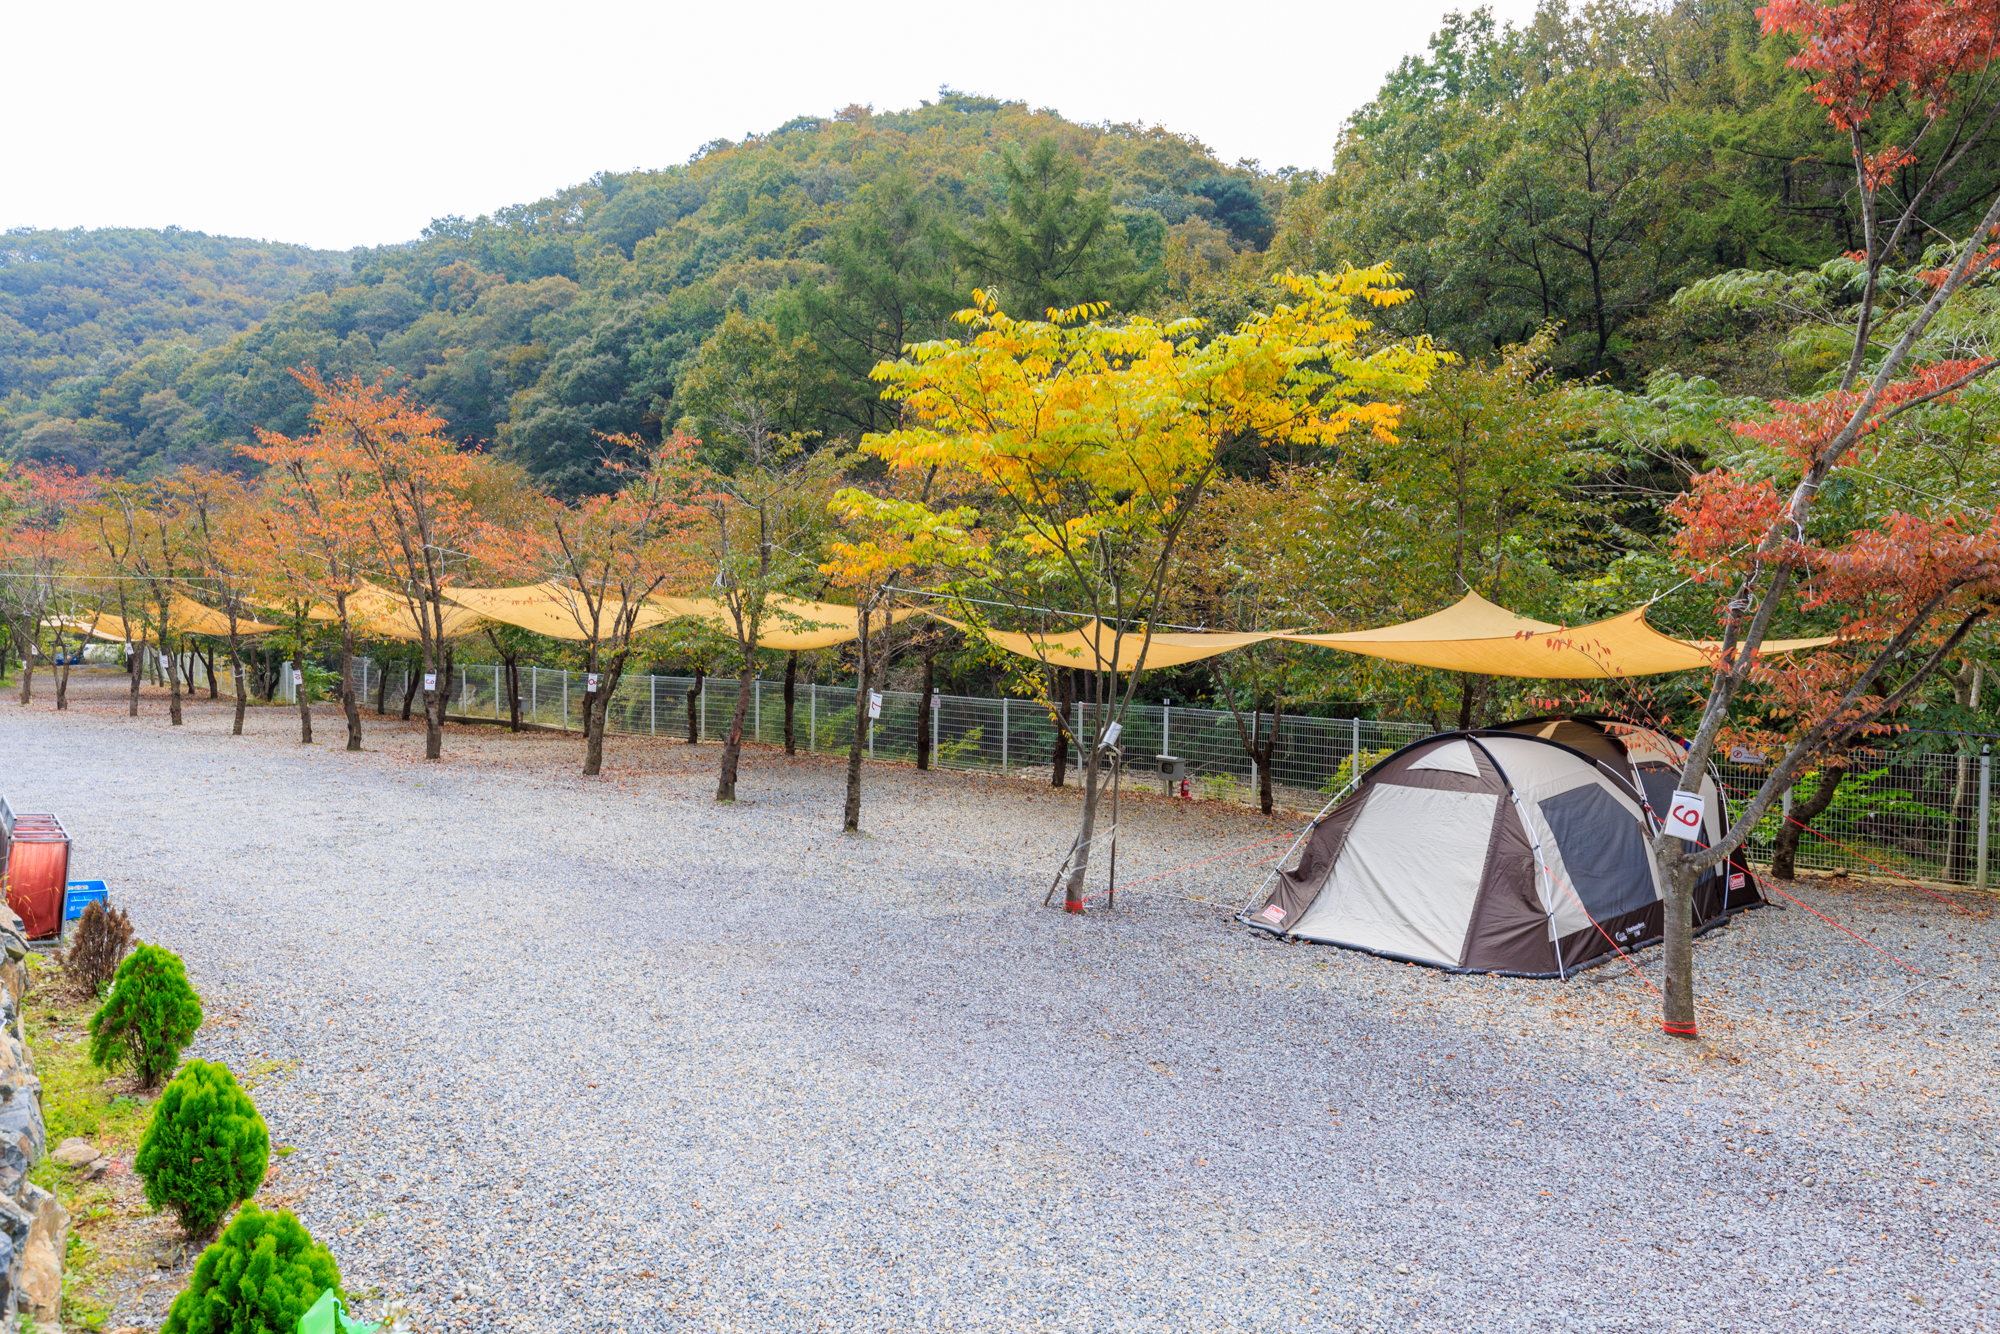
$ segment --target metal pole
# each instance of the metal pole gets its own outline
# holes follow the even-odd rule
[[[1976,886],[1983,890],[1988,886],[1992,763],[1991,747],[1989,743],[1982,746],[1980,769],[1979,824],[1977,839],[1977,867]]]
[[[808,750],[809,754],[817,752],[816,743],[817,697],[816,682],[810,682],[809,687],[809,733]]]
[[[569,719],[568,707],[569,703],[569,672],[565,668],[562,673],[563,690],[562,695],[562,703],[561,726],[566,730],[568,729]]]
[[[1002,695],[1001,702],[1001,741],[1003,777],[1008,776],[1009,770],[1008,706],[1008,698]]]
[[[930,749],[931,761],[934,766],[938,766],[938,745],[940,733],[941,691],[933,688],[930,713],[931,728]]]
[[[493,666],[494,694],[494,717],[497,721],[501,716],[500,708],[501,702],[501,676],[502,668],[498,663]]]
[[[538,667],[531,665],[531,688],[530,717],[532,721],[538,721]]]
[[[657,695],[656,677],[648,674],[649,690],[649,735],[656,735]]]
[[[1360,774],[1361,756],[1361,721],[1357,715],[1352,721],[1352,750],[1351,779],[1358,779]]]
[[[761,674],[754,679],[753,690],[753,731],[755,740],[761,741]]]
[[[1161,754],[1171,754],[1170,725],[1170,716],[1171,708],[1170,704],[1162,703],[1162,737]]]
[[[705,676],[702,683],[699,705],[698,738],[705,739],[707,735],[706,716],[706,706],[708,690],[708,682]]]

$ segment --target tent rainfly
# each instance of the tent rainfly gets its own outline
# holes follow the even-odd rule
[[[1370,768],[1355,791],[1313,823],[1296,870],[1281,872],[1267,900],[1240,919],[1275,935],[1332,944],[1453,971],[1554,978],[1660,940],[1664,924],[1663,889],[1647,845],[1672,799],[1681,744],[1655,730],[1581,717],[1532,719],[1475,732],[1441,734],[1413,743]],[[1694,913],[1696,930],[1709,930],[1737,912],[1765,903],[1739,853],[1697,884]],[[1726,814],[1711,776],[1704,781],[1706,841],[1726,833]]]

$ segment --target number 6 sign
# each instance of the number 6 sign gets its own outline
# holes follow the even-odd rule
[[[1704,797],[1698,793],[1676,790],[1673,794],[1672,803],[1667,821],[1668,831],[1684,839],[1700,839],[1705,808]]]

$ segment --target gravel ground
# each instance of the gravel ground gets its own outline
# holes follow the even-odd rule
[[[211,1017],[192,1053],[264,1075],[255,1093],[278,1141],[296,1147],[265,1189],[332,1246],[352,1287],[414,1301],[419,1330],[1980,1330],[1996,1324],[1992,900],[1810,881],[1793,891],[1920,975],[1797,909],[1754,913],[1698,945],[1704,1041],[1661,1039],[1648,985],[1620,964],[1562,983],[1455,977],[1326,947],[1276,944],[1227,920],[1270,847],[1140,883],[1142,878],[1287,832],[1237,809],[1136,799],[1126,806],[1118,908],[1073,919],[1038,905],[1074,821],[1075,796],[1028,783],[870,767],[862,839],[838,837],[839,765],[753,752],[733,808],[710,802],[717,749],[612,738],[605,779],[581,780],[576,738],[452,727],[441,764],[422,763],[419,730],[368,716],[369,751],[347,755],[331,713],[308,749],[287,709],[253,710],[247,737],[229,738],[227,709],[200,702],[176,731],[153,700],[131,721],[90,683],[70,712],[0,705],[0,788],[24,808],[57,810],[77,840],[73,874],[105,878],[145,935],[183,954]],[[110,1320],[153,1326],[170,1292]]]

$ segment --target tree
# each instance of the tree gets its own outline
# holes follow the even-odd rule
[[[1081,164],[1051,136],[1043,136],[1031,146],[1024,161],[1011,146],[1003,152],[1000,168],[1007,203],[959,241],[960,262],[992,286],[992,299],[1037,314],[1094,303],[1123,311],[1136,306],[1150,285],[1150,278],[1138,270],[1121,226],[1112,216],[1107,196],[1083,191]]]
[[[708,478],[708,557],[738,661],[738,690],[719,770],[717,800],[734,800],[743,732],[755,679],[759,633],[771,619],[792,619],[772,600],[780,594],[805,594],[816,575],[830,497],[841,467],[838,450],[817,447],[803,409],[826,383],[822,373],[777,338],[775,330],[731,316],[704,348],[695,371],[688,376],[689,423],[702,434],[705,455],[712,461]]]
[[[304,608],[314,605],[332,608],[340,637],[340,702],[346,725],[346,750],[362,749],[360,708],[352,677],[356,633],[351,600],[369,586],[367,574],[379,558],[374,529],[370,526],[378,501],[379,475],[365,465],[365,453],[331,443],[323,434],[300,441],[276,432],[259,431],[259,443],[240,447],[245,455],[267,466],[266,505],[261,513],[262,540],[258,545],[267,570],[287,575],[291,602],[300,609],[296,672],[304,674]],[[305,690],[299,691],[303,740],[310,741],[311,718]]]
[[[1849,140],[1864,241],[1862,289],[1838,386],[1810,401],[1773,403],[1768,417],[1739,423],[1737,430],[1767,453],[1763,470],[1718,468],[1702,475],[1674,507],[1677,551],[1699,581],[1723,586],[1716,671],[1682,771],[1681,787],[1693,791],[1732,722],[1732,707],[1754,681],[1787,724],[1754,737],[1773,761],[1727,836],[1704,848],[1662,832],[1653,849],[1668,887],[1664,1031],[1695,1037],[1691,902],[1697,877],[1732,854],[1815,755],[1848,742],[1906,701],[1943,665],[2000,600],[2000,518],[1947,505],[1915,510],[1880,504],[1857,520],[1823,498],[1836,475],[1865,492],[1871,470],[1860,467],[1862,453],[1885,449],[1883,429],[1903,416],[1952,397],[2000,364],[1991,356],[1922,361],[1923,339],[1949,305],[1977,281],[1996,256],[2000,193],[1993,193],[1971,232],[1940,254],[1927,300],[1878,332],[1883,266],[1910,235],[1931,226],[1925,210],[2000,109],[2000,91],[1980,82],[1969,99],[1960,96],[1965,78],[1990,68],[1999,16],[1989,4],[1949,5],[1926,0],[1862,0],[1829,10],[1802,0],[1781,0],[1762,11],[1766,29],[1804,39],[1792,66],[1815,77],[1811,90]],[[1839,614],[1846,649],[1783,668],[1762,663],[1758,650],[1787,603]],[[1922,132],[1955,146],[1914,182],[1897,178],[1911,156],[1903,144],[1871,142],[1869,129],[1878,112],[1899,102],[1921,110]]]
[[[636,467],[615,461],[606,466],[623,482],[615,494],[586,496],[570,503],[549,499],[517,529],[486,524],[482,546],[491,565],[526,571],[560,591],[562,606],[582,645],[586,683],[583,707],[585,738],[584,776],[601,773],[607,710],[639,634],[651,622],[652,596],[689,581],[693,570],[694,528],[701,518],[702,491],[691,438],[676,434],[649,451],[630,441],[618,442],[642,460]]]
[[[470,461],[445,434],[445,420],[414,405],[406,392],[390,393],[381,386],[354,379],[330,381],[308,366],[293,373],[312,396],[311,421],[317,436],[307,445],[327,474],[357,477],[366,501],[359,517],[374,567],[393,572],[394,586],[418,628],[425,682],[426,760],[440,759],[445,693],[437,687],[447,640],[444,589],[449,571],[462,563],[476,532],[476,520],[465,494],[473,481]]]
[[[0,475],[0,563],[4,563],[6,577],[0,580],[0,613],[23,663],[19,703],[30,703],[34,665],[46,629],[52,629],[57,657],[66,661],[71,619],[64,612],[84,613],[93,621],[102,596],[77,596],[77,578],[91,551],[90,535],[83,521],[97,490],[94,478],[80,477],[66,467],[26,465],[9,476]],[[57,709],[67,708],[68,665],[56,666]]]
[[[170,483],[191,512],[192,556],[203,586],[228,621],[227,634],[235,703],[231,735],[242,735],[247,710],[248,684],[242,657],[242,625],[250,616],[251,601],[267,574],[259,555],[262,517],[253,492],[235,475],[188,467],[176,474]]]
[[[916,346],[905,359],[878,367],[885,397],[903,404],[906,426],[863,442],[898,473],[940,482],[941,494],[980,497],[985,528],[955,522],[957,560],[1018,606],[1037,606],[1042,588],[1063,587],[1102,629],[1079,664],[1097,677],[1089,751],[1084,758],[1085,802],[1066,892],[1066,909],[1080,912],[1103,772],[1101,739],[1123,716],[1140,679],[1150,628],[1174,580],[1177,541],[1228,447],[1250,439],[1277,448],[1329,446],[1357,430],[1391,437],[1402,410],[1393,399],[1421,388],[1441,359],[1426,343],[1388,342],[1364,352],[1357,345],[1372,326],[1352,310],[1356,301],[1387,308],[1406,298],[1385,266],[1338,275],[1283,276],[1273,308],[1205,341],[1191,321],[1166,326],[1142,317],[1118,326],[1095,323],[1103,307],[1066,311],[1047,322],[1014,320],[986,294],[958,317],[973,336]],[[915,528],[906,515],[928,509],[928,496],[899,510],[850,491],[847,508]]]

